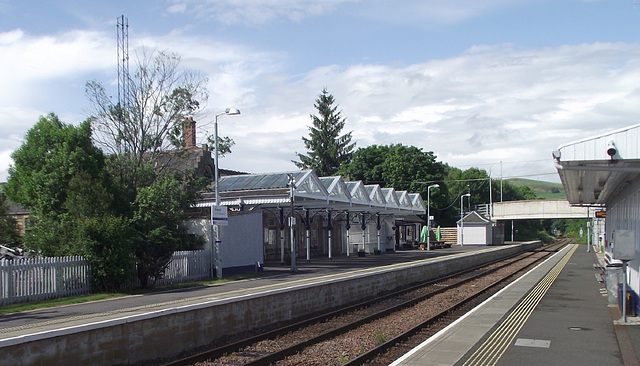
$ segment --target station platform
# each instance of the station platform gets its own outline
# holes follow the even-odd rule
[[[573,245],[566,248],[490,299],[392,364],[397,365],[556,365],[564,364],[638,365],[640,346],[640,325],[614,325],[614,321],[621,317],[616,307],[608,307],[605,286],[596,280],[594,265],[600,260],[596,254],[586,252],[586,247]],[[326,258],[298,259],[296,271],[292,272],[290,266],[277,263],[265,263],[262,276],[250,279],[148,294],[0,315],[0,349],[22,342],[106,326],[117,323],[169,314],[183,308],[209,304],[234,302],[258,294],[264,294],[284,288],[301,288],[324,281],[375,272],[383,267],[404,266],[415,261],[427,261],[479,251],[488,250],[486,246],[454,246],[450,248],[429,251],[408,250],[376,255]],[[638,318],[628,318],[629,323]]]
[[[489,248],[485,246],[455,246],[451,248],[427,251],[421,250],[401,250],[380,255],[368,255],[360,258],[354,253],[349,257],[343,254],[335,256],[331,259],[324,257],[313,257],[308,263],[305,259],[297,258],[296,272],[292,271],[290,265],[277,262],[268,262],[263,265],[261,276],[249,279],[216,283],[208,286],[202,286],[128,296],[77,304],[0,315],[0,352],[4,346],[39,338],[71,332],[75,329],[97,328],[114,321],[126,321],[143,317],[157,316],[181,307],[195,306],[199,304],[224,301],[229,302],[259,293],[263,294],[282,288],[289,288],[307,286],[351,273],[364,273],[386,266],[401,265],[417,261],[453,256]]]
[[[617,306],[610,305],[604,284],[599,282],[594,265],[601,265],[601,257],[594,252],[587,252],[584,245],[570,245],[477,307],[394,362],[391,366],[463,365],[637,365],[640,357],[640,325],[637,318],[627,317],[625,325],[619,325],[621,316]]]

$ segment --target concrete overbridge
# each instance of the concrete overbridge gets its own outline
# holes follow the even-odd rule
[[[571,206],[567,200],[529,200],[525,201],[493,202],[492,219],[497,221],[504,220],[548,219],[562,219],[589,218],[589,207],[579,206]]]

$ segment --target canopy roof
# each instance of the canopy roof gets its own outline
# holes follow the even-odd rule
[[[559,146],[553,153],[557,170],[567,195],[567,200],[574,205],[604,205],[622,190],[628,182],[636,179],[640,173],[640,124]]]
[[[291,190],[289,186],[289,175],[294,178],[293,200],[295,205],[310,208],[404,214],[423,214],[426,208],[420,194],[403,191],[396,191],[392,188],[382,188],[378,185],[365,185],[360,181],[346,181],[340,176],[318,177],[312,170],[277,173],[249,174],[224,176],[219,179],[218,186],[222,205],[231,206],[245,206],[280,207],[291,203]],[[211,193],[205,193],[202,200],[195,206],[206,207],[215,204],[215,196]]]

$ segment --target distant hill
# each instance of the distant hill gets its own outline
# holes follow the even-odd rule
[[[527,186],[531,188],[539,199],[566,199],[566,194],[563,187],[561,183],[548,182],[536,180],[517,178],[506,179],[506,181],[515,186]]]

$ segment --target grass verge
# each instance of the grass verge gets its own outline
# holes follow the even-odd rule
[[[79,296],[68,297],[23,303],[14,304],[0,307],[0,314],[5,314],[62,306],[115,298],[133,295],[137,295],[158,292],[179,290],[179,289],[210,285],[252,278],[260,277],[260,274],[246,274],[244,275],[238,275],[218,280],[201,281],[182,283],[164,286],[155,287],[144,289],[137,289],[129,291],[125,291],[116,293],[98,293]]]

